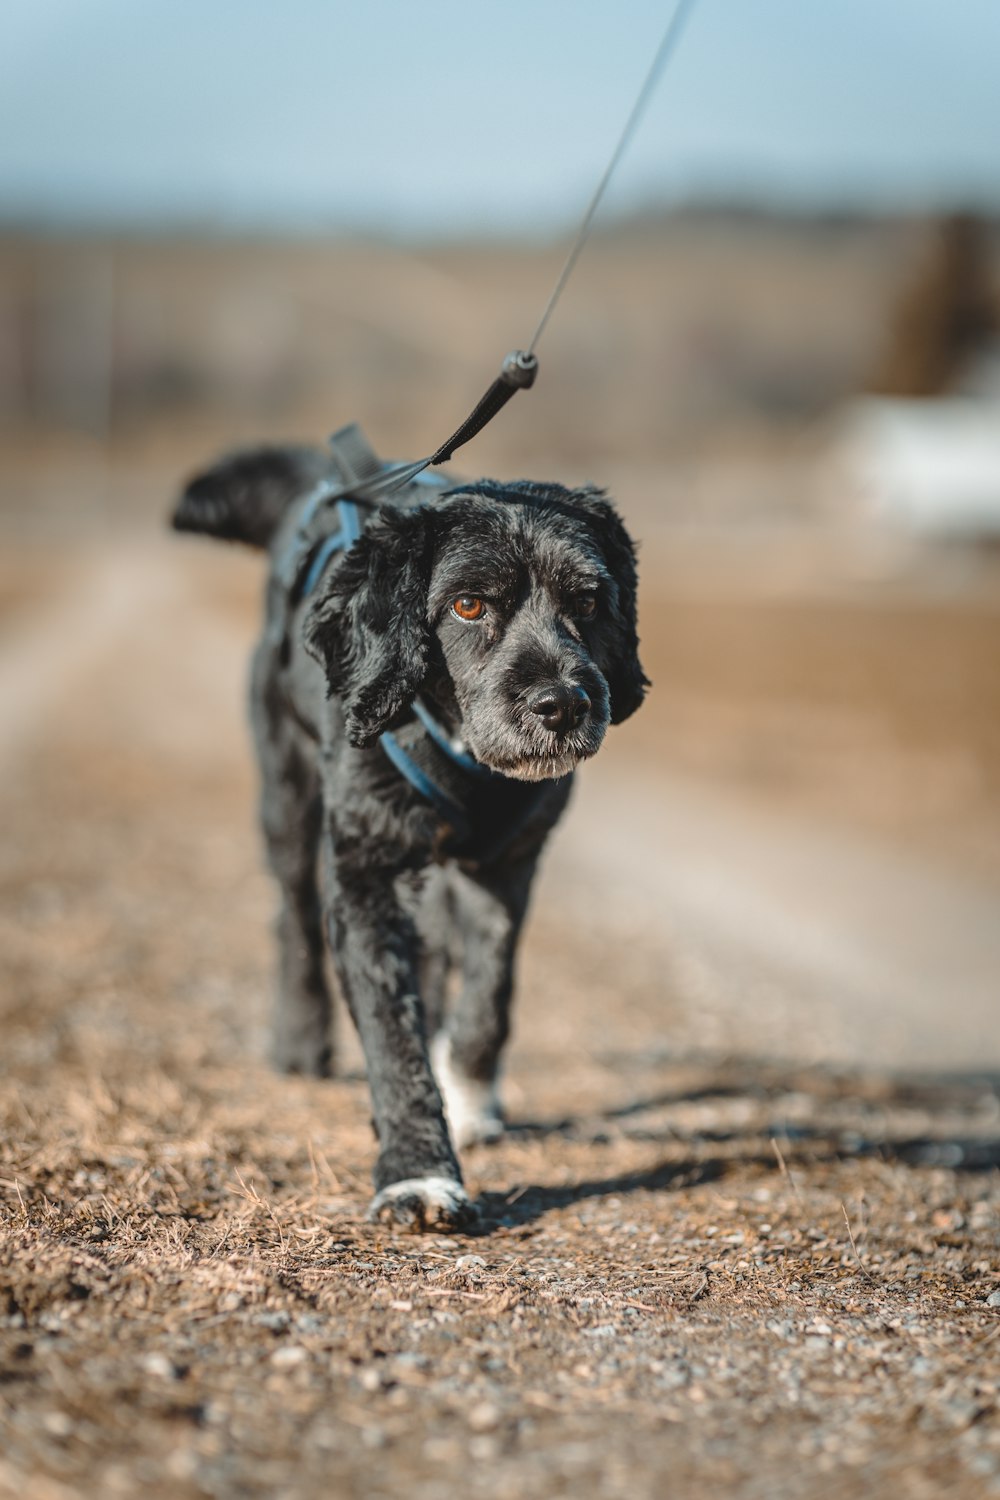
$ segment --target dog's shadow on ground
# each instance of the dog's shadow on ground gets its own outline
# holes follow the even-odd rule
[[[476,1201],[482,1217],[479,1233],[489,1233],[501,1226],[514,1227],[527,1225],[551,1212],[591,1199],[626,1195],[640,1191],[666,1192],[703,1184],[720,1178],[726,1170],[726,1163],[721,1159],[713,1158],[697,1162],[663,1162],[650,1168],[622,1173],[601,1179],[589,1179],[566,1185],[552,1186],[534,1184],[518,1188],[509,1193],[483,1192]]]
[[[527,1225],[554,1211],[597,1198],[697,1188],[737,1170],[787,1170],[868,1157],[915,1168],[947,1168],[969,1174],[1000,1169],[1000,1075],[991,1072],[906,1075],[839,1073],[827,1070],[782,1070],[766,1064],[741,1065],[738,1078],[718,1075],[678,1087],[658,1089],[586,1115],[511,1123],[506,1134],[507,1141],[557,1139],[598,1147],[619,1140],[687,1148],[679,1160],[676,1154],[651,1166],[568,1184],[521,1183],[504,1192],[486,1191],[479,1196],[482,1231]],[[752,1102],[758,1114],[744,1124],[725,1125],[721,1109],[719,1126],[683,1127],[656,1114],[677,1105],[729,1103],[742,1098]],[[790,1123],[783,1118],[781,1095],[808,1095],[816,1117]],[[929,1116],[930,1129],[917,1134],[912,1130],[914,1108]]]

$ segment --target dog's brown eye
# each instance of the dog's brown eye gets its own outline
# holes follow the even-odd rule
[[[595,594],[583,594],[575,600],[574,614],[577,619],[588,620],[593,618],[597,609],[597,600]]]
[[[465,621],[475,621],[481,618],[485,610],[485,604],[481,598],[473,596],[461,596],[452,603],[452,612]]]

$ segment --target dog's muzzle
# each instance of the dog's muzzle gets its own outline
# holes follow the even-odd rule
[[[484,735],[481,720],[473,728],[474,714],[467,721],[470,747],[480,760],[505,776],[528,781],[556,779],[571,773],[579,763],[598,753],[609,721],[607,691],[600,691],[598,683],[588,689],[581,684],[558,681],[534,687],[529,694],[512,704],[508,715],[494,721]]]

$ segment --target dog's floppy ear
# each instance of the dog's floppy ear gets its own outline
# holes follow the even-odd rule
[[[649,683],[638,656],[637,613],[637,576],[635,547],[614,507],[601,491],[592,486],[578,493],[616,586],[617,598],[612,607],[611,623],[614,637],[608,659],[600,664],[608,681],[610,692],[611,723],[617,724],[626,719],[640,707]]]
[[[426,672],[429,644],[427,600],[433,546],[432,513],[426,508],[405,511],[383,508],[329,575],[325,587],[304,622],[304,644],[326,670],[329,693],[342,696],[348,736],[352,743],[365,749],[400,719],[417,692]]]

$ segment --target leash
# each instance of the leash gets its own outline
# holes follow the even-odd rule
[[[571,248],[528,347],[527,357],[531,358],[542,334],[572,272],[590,233],[592,222],[605,191],[633,135],[660,78],[680,42],[696,0],[679,0],[603,174],[585,211],[576,239]]]
[[[527,349],[513,351],[504,358],[500,372],[462,424],[429,457],[410,463],[384,466],[350,491],[354,499],[376,501],[409,483],[427,469],[447,462],[459,448],[468,443],[496,416],[518,391],[532,388],[539,370],[536,348],[589,237],[596,211],[661,77],[678,47],[697,0],[679,0],[605,169],[585,211],[580,226]]]
[[[590,234],[596,211],[661,75],[676,50],[696,0],[679,0],[605,169],[588,204],[578,230],[527,349],[513,351],[504,358],[499,374],[457,430],[429,456],[415,462],[391,465],[380,461],[355,423],[341,429],[329,439],[335,474],[320,481],[306,499],[293,534],[276,561],[276,571],[292,598],[301,601],[314,592],[332,559],[350,548],[364,530],[359,506],[372,504],[410,485],[443,491],[452,487],[443,476],[424,474],[426,470],[445,463],[487,425],[518,391],[532,388],[540,365],[535,351]],[[453,854],[467,857],[471,829],[465,808],[440,785],[395,733],[384,731],[378,743],[393,766],[438,813],[449,830]],[[452,743],[446,731],[418,698],[413,704],[414,717],[429,741],[472,785],[478,782],[506,783],[509,779],[487,768]],[[483,863],[500,856],[534,814],[540,791],[510,819],[485,853],[478,850],[474,863]],[[340,525],[331,532],[313,530],[331,502],[336,502]]]

